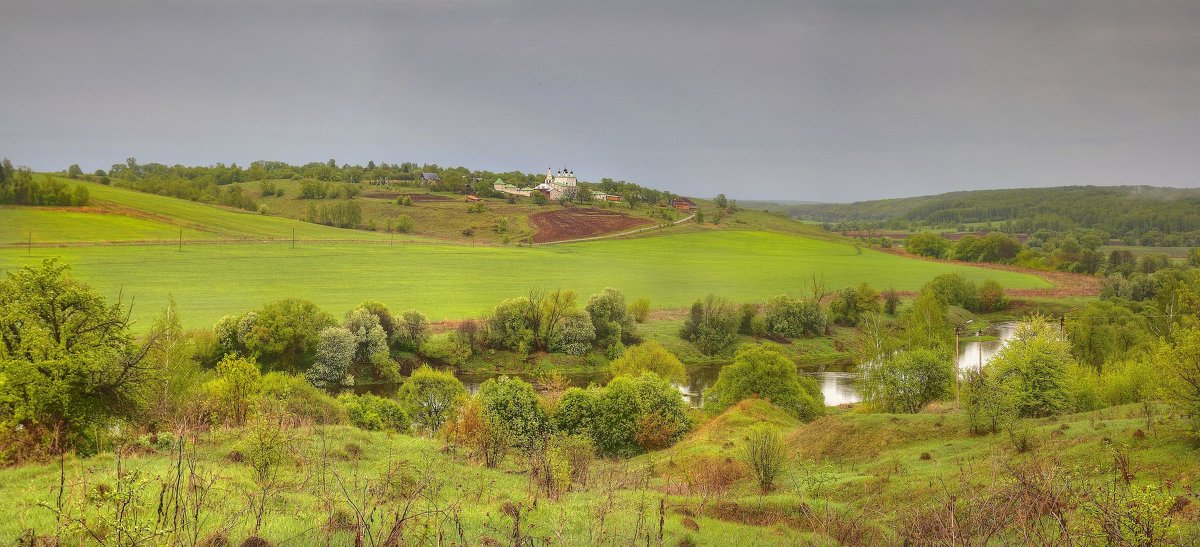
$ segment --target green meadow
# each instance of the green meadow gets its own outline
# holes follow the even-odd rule
[[[156,241],[176,239],[181,236],[190,240],[215,238],[220,236],[212,232],[151,219],[109,213],[22,207],[7,207],[0,210],[0,244],[97,242],[97,237],[113,242]]]
[[[416,517],[406,530],[408,544],[434,544],[438,532],[467,544],[503,545],[514,529],[511,507],[520,509],[520,534],[551,545],[642,545],[648,531],[656,545],[662,506],[662,545],[903,545],[919,520],[943,517],[946,500],[959,500],[955,516],[985,514],[1002,523],[1021,508],[1008,503],[983,504],[1013,491],[1014,478],[1051,462],[1074,471],[1072,487],[1104,491],[1118,480],[1119,470],[1096,455],[1123,454],[1136,472],[1131,480],[1135,488],[1166,488],[1164,494],[1184,500],[1194,477],[1193,452],[1186,436],[1172,426],[1159,424],[1152,434],[1138,435],[1147,424],[1140,404],[1032,421],[1028,430],[1035,450],[1019,452],[1005,435],[971,435],[961,414],[940,409],[902,416],[831,408],[828,415],[805,425],[763,401],[752,398],[707,421],[673,447],[625,460],[600,460],[591,464],[589,480],[554,500],[535,492],[526,461],[515,457],[493,470],[472,462],[461,447],[457,450],[431,439],[338,426],[304,427],[290,431],[291,451],[283,463],[259,536],[277,545],[352,545],[352,504],[382,511],[395,505],[367,500],[352,487],[386,476],[389,469],[404,469],[425,490],[411,503],[416,514],[441,510],[453,516],[424,519]],[[52,509],[61,472],[66,485],[66,506],[75,507],[96,503],[94,493],[117,485],[113,452],[90,457],[66,456],[62,470],[56,461],[0,469],[0,494],[10,507],[0,525],[0,541],[10,542],[28,529],[50,534],[56,525]],[[223,537],[235,545],[253,533],[254,518],[247,513],[247,499],[257,491],[252,472],[240,456],[253,446],[248,428],[217,428],[197,434],[195,471],[214,480],[203,507],[201,539]],[[775,491],[762,495],[734,460],[744,438],[758,426],[781,434],[785,460]],[[153,520],[161,485],[176,475],[172,450],[134,446],[121,464],[125,474],[141,480],[133,506],[145,512],[133,517]],[[1163,544],[1190,545],[1200,536],[1185,502]],[[1064,513],[1074,533],[1087,534],[1079,544],[1098,544],[1093,514],[1082,508]],[[1011,529],[994,544],[1027,544]],[[1160,418],[1170,415],[1156,405],[1151,407]]]
[[[329,243],[241,243],[170,245],[128,245],[14,248],[0,249],[0,268],[13,269],[55,256],[72,267],[73,275],[111,296],[134,300],[133,316],[144,326],[173,295],[187,327],[206,327],[223,315],[250,310],[272,300],[289,297],[308,299],[338,316],[364,300],[380,300],[394,309],[419,309],[435,320],[478,316],[503,299],[519,296],[534,287],[571,289],[585,296],[608,286],[617,287],[633,298],[648,297],[656,308],[680,308],[711,292],[739,301],[758,301],[780,293],[800,293],[815,275],[831,290],[866,282],[880,289],[915,290],[938,274],[958,272],[975,281],[992,278],[1009,288],[1048,287],[1046,281],[1031,275],[907,259],[845,244],[769,232],[732,231],[683,233],[675,235],[541,247],[498,247],[443,244]]]
[[[50,208],[0,207],[0,246],[27,244],[31,233],[34,242],[117,242],[161,240],[174,242],[183,228],[185,240],[204,239],[287,240],[294,237],[305,240],[355,240],[386,241],[393,238],[389,234],[359,230],[342,229],[285,218],[232,209],[93,183],[68,181],[86,186],[91,194],[92,206],[89,210]]]

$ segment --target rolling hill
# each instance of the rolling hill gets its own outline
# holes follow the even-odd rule
[[[133,314],[143,329],[173,295],[187,327],[208,327],[223,314],[242,312],[283,297],[306,298],[337,315],[365,300],[381,300],[396,309],[417,308],[436,320],[478,316],[503,299],[519,296],[534,287],[571,289],[585,296],[610,285],[633,297],[648,296],[656,308],[679,308],[711,292],[739,301],[757,301],[781,293],[797,293],[817,273],[831,290],[866,282],[880,288],[916,289],[936,275],[958,271],[976,281],[992,278],[1011,288],[1043,288],[1049,284],[1033,275],[922,261],[866,249],[814,227],[762,212],[742,211],[717,225],[690,223],[645,232],[641,237],[547,246],[475,245],[417,236],[335,228],[286,218],[235,210],[91,183],[92,204],[83,208],[0,207],[0,269],[11,269],[57,257],[72,267],[73,274],[109,295],[135,299]],[[293,249],[291,238],[293,229],[299,242]],[[26,249],[30,233],[35,245]],[[176,247],[181,231],[184,244]]]
[[[1200,189],[1182,189],[1141,186],[1098,187],[1093,186],[964,191],[928,196],[868,201],[845,204],[790,205],[787,212],[796,218],[826,222],[864,221],[889,222],[896,226],[917,225],[950,227],[986,223],[1002,225],[1007,231],[1032,232],[1042,229],[1065,231],[1080,229],[1100,229],[1115,238],[1155,245],[1195,245],[1200,243]]]
[[[342,229],[295,220],[134,191],[95,183],[79,182],[87,187],[91,195],[91,205],[79,208],[11,206],[0,207],[0,245],[27,244],[32,236],[33,243],[92,242],[173,242],[178,240],[182,229],[185,241],[202,240],[262,241],[269,240],[289,240],[294,236],[301,240],[365,240],[386,241],[392,239],[388,234],[357,230]]]

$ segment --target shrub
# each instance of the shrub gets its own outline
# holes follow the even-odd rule
[[[954,374],[953,356],[946,352],[938,351],[928,348],[917,348],[884,355],[880,361],[862,365],[861,384],[864,400],[876,408],[885,412],[904,413],[916,413],[928,403],[950,396],[953,392]]]
[[[710,295],[704,299],[695,301],[692,306],[680,332],[681,338],[691,342],[703,353],[710,355],[719,353],[736,340],[740,319],[738,313],[726,299]]]
[[[1056,327],[1040,316],[1034,316],[1029,321],[1019,324],[1013,339],[986,365],[989,369],[993,369],[1005,392],[1012,401],[1017,415],[1021,417],[1045,417],[1069,410],[1069,400],[1066,384],[1066,377],[1069,365],[1073,362],[1069,344]]]
[[[494,467],[500,463],[509,448],[509,439],[503,430],[484,418],[482,403],[478,397],[468,397],[458,413],[442,430],[443,436],[449,443],[465,446],[472,452],[473,457],[482,462],[489,468]]]
[[[824,413],[824,398],[819,387],[812,378],[801,376],[793,362],[777,350],[766,345],[746,345],[740,347],[731,363],[720,370],[717,381],[705,392],[705,409],[712,413],[720,412],[742,400],[753,397],[763,398],[801,420],[810,420]]]
[[[623,293],[613,288],[605,288],[601,292],[590,297],[585,308],[592,321],[597,341],[602,346],[606,346],[632,339],[635,335],[634,321],[627,308]]]
[[[410,426],[410,420],[403,408],[397,401],[369,394],[358,395],[344,394],[338,398],[346,410],[348,418],[351,424],[362,429],[372,431],[382,431],[407,432]]]
[[[507,300],[496,306],[487,321],[488,340],[490,344],[497,347],[519,351],[527,351],[533,340],[533,331],[529,321],[532,311],[532,303],[526,296]]]
[[[350,331],[342,327],[328,327],[320,332],[320,340],[316,348],[316,354],[313,364],[306,373],[306,377],[316,386],[327,389],[353,384],[353,379],[350,375],[350,365],[354,358],[356,349],[356,338]]]
[[[284,410],[288,414],[299,417],[317,424],[338,424],[346,421],[346,410],[336,399],[312,385],[304,377],[280,372],[270,372],[261,378],[261,395],[265,404]]]
[[[903,337],[908,345],[924,347],[951,347],[954,339],[954,327],[945,319],[946,305],[940,301],[932,291],[923,290],[901,314],[900,322],[903,332]]]
[[[216,367],[217,378],[200,386],[197,398],[202,406],[201,412],[207,415],[214,422],[235,425],[243,425],[251,414],[253,406],[261,391],[261,375],[257,364],[247,359],[229,356],[223,359]]]
[[[1174,345],[1162,344],[1152,359],[1156,367],[1166,372],[1166,392],[1169,400],[1182,412],[1190,417],[1194,433],[1200,434],[1200,329],[1192,328],[1176,333],[1176,341]]]
[[[335,319],[311,302],[292,298],[269,303],[257,314],[253,327],[245,336],[247,350],[252,354],[257,354],[261,362],[267,370],[281,370],[294,373],[306,371],[311,364],[317,346],[320,342],[322,329],[336,325]]]
[[[900,293],[894,289],[889,288],[881,293],[883,301],[883,311],[890,315],[895,314],[900,303]]]
[[[1011,404],[998,382],[987,369],[972,369],[963,370],[960,384],[959,399],[967,415],[968,423],[973,433],[977,434],[986,432],[997,433],[1011,421],[1013,412]]]
[[[467,391],[461,382],[450,372],[436,371],[427,366],[422,366],[406,379],[397,392],[396,399],[400,402],[415,425],[430,432],[438,431],[455,412],[467,395]]]
[[[399,330],[399,320],[391,313],[389,308],[385,304],[371,301],[361,303],[350,315],[352,316],[359,311],[364,311],[374,315],[378,324],[383,331],[390,343],[395,341],[395,338]]]
[[[565,318],[559,326],[551,335],[549,343],[549,350],[570,355],[584,355],[589,351],[596,336],[592,321],[586,314],[575,312]]]
[[[503,433],[513,446],[526,451],[530,450],[542,443],[551,431],[549,419],[532,385],[520,379],[502,376],[487,380],[481,385],[477,394],[480,402],[482,417],[492,427]]]
[[[667,381],[652,373],[644,373],[634,378],[623,376],[616,378],[605,387],[584,389],[572,388],[566,391],[556,407],[553,419],[555,427],[562,433],[588,436],[601,455],[627,457],[646,450],[664,448],[678,441],[691,426],[686,406],[677,390]]]
[[[984,281],[980,286],[978,290],[978,294],[979,310],[986,313],[1003,310],[1008,307],[1008,303],[1003,286],[993,280],[989,279]]]
[[[530,459],[531,467],[531,476],[542,490],[552,499],[558,500],[564,492],[569,490],[572,484],[586,484],[590,466],[595,457],[595,450],[590,439],[582,436],[556,434],[551,436],[541,448],[533,453]]]
[[[780,295],[770,299],[765,303],[763,311],[768,332],[780,336],[791,338],[819,335],[825,329],[825,318],[818,301],[812,300],[803,300],[784,295]]]
[[[678,384],[685,384],[687,380],[687,374],[683,363],[660,343],[655,341],[651,341],[638,345],[629,347],[622,356],[610,363],[610,370],[614,376],[628,376],[635,377],[639,376],[644,372],[652,372],[663,378]]]
[[[754,320],[759,317],[759,309],[755,304],[747,303],[743,303],[740,309],[740,320],[738,330],[739,334],[748,335],[757,335],[754,331]]]
[[[372,380],[393,381],[398,380],[398,369],[389,354],[389,337],[382,325],[377,314],[367,309],[360,308],[353,311],[348,315],[343,327],[354,336],[355,346],[350,372],[358,380]]]
[[[957,306],[973,311],[979,310],[979,300],[978,291],[975,284],[962,275],[957,273],[938,275],[926,285],[924,289],[933,293],[939,301],[946,305]]]
[[[423,343],[427,341],[430,335],[428,319],[421,312],[414,310],[405,310],[398,318],[396,328],[396,336],[394,343],[398,349],[409,351],[417,351]]]
[[[908,252],[919,255],[937,258],[945,258],[951,246],[951,242],[941,235],[930,232],[921,232],[908,237],[904,242],[904,247]]]
[[[834,322],[846,326],[857,326],[866,314],[873,313],[878,313],[882,310],[879,298],[879,293],[864,282],[857,288],[846,288],[839,292],[830,307],[830,313]]]
[[[629,304],[628,314],[638,323],[644,323],[648,318],[650,310],[650,301],[646,298],[638,298],[638,299]]]
[[[760,426],[749,433],[743,445],[739,457],[750,468],[762,493],[769,493],[774,487],[774,483],[781,471],[786,460],[783,443],[780,435],[777,431]]]
[[[617,377],[594,395],[594,413],[588,433],[602,455],[628,457],[651,448],[662,448],[676,442],[690,427],[685,405],[678,391],[665,380],[651,373],[645,373],[636,378]]]
[[[552,419],[554,426],[558,431],[573,435],[586,435],[590,436],[592,424],[595,413],[595,397],[599,389],[584,389],[576,387],[571,387],[564,392],[555,407]]]
[[[410,233],[414,231],[415,227],[415,223],[411,216],[405,215],[399,215],[396,219],[394,226],[396,231],[399,233]],[[405,205],[411,205],[411,199],[407,198]]]

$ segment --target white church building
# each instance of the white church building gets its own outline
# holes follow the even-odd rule
[[[548,167],[546,177],[543,183],[535,187],[535,190],[541,191],[549,200],[554,201],[565,197],[570,200],[575,197],[577,190],[577,179],[572,171],[565,169],[553,174]]]
[[[578,182],[576,177],[572,171],[564,169],[554,173],[549,167],[544,182],[532,188],[519,188],[513,185],[505,183],[498,179],[494,186],[495,190],[506,194],[522,196],[529,196],[536,192],[540,193],[551,201],[556,201],[562,198],[572,199],[576,196]]]

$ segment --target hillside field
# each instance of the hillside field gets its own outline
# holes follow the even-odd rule
[[[392,236],[384,233],[336,228],[296,220],[225,208],[174,198],[81,181],[67,181],[86,186],[91,196],[92,206],[80,208],[10,206],[0,207],[0,246],[26,244],[31,234],[34,243],[70,242],[121,242],[176,241],[182,228],[184,240],[289,240],[294,236],[303,240],[389,240]]]
[[[1126,454],[1136,488],[1170,485],[1164,492],[1178,501],[1166,540],[1186,545],[1198,539],[1194,472],[1188,440],[1172,425],[1170,413],[1159,406],[1152,434],[1138,435],[1147,424],[1141,407],[1134,405],[1031,422],[1032,450],[1019,453],[1005,435],[970,435],[960,413],[934,410],[912,415],[868,414],[842,409],[806,425],[761,400],[746,400],[700,426],[674,447],[627,460],[594,461],[587,480],[556,500],[534,492],[525,460],[515,457],[494,470],[483,467],[437,440],[337,426],[290,429],[290,453],[281,466],[279,488],[271,497],[260,536],[278,545],[352,544],[350,503],[371,507],[352,487],[386,476],[389,469],[405,470],[411,482],[426,485],[413,510],[450,512],[455,518],[417,519],[405,530],[411,544],[437,543],[427,532],[473,544],[497,544],[512,533],[511,507],[520,509],[522,535],[552,544],[632,545],[659,534],[659,500],[663,502],[662,544],[735,545],[898,545],[912,537],[913,523],[946,516],[939,508],[952,496],[959,498],[959,516],[967,520],[982,511],[999,522],[1012,517],[1014,507],[995,503],[1013,483],[1011,475],[1051,468],[1099,491],[1115,481],[1116,467],[1096,455]],[[244,509],[255,488],[249,464],[241,463],[251,430],[218,428],[196,434],[196,471],[215,480],[204,508],[202,539],[221,528],[235,546],[252,533],[254,520]],[[0,469],[0,494],[11,507],[0,525],[0,541],[10,542],[28,529],[47,535],[54,530],[53,506],[60,472],[58,461]],[[761,495],[736,459],[741,442],[754,427],[772,428],[784,437],[786,460],[775,491]],[[124,472],[144,482],[133,505],[153,520],[160,485],[175,475],[173,448],[132,447],[122,464]],[[64,469],[67,507],[88,506],[94,491],[114,487],[116,462],[112,451],[88,458],[66,457]],[[1077,534],[1097,533],[1085,507],[1066,507],[1066,520]],[[1012,529],[997,544],[1024,544]],[[1034,485],[1062,488],[1052,474]]]
[[[168,295],[174,295],[187,327],[208,327],[224,314],[247,311],[279,298],[296,297],[310,300],[338,316],[365,300],[380,300],[394,309],[417,308],[436,320],[478,316],[505,298],[520,296],[533,287],[572,289],[585,297],[607,286],[621,288],[630,298],[648,297],[655,308],[680,308],[711,292],[739,301],[758,301],[780,293],[800,293],[815,273],[831,290],[866,282],[876,287],[915,290],[936,275],[957,271],[978,282],[991,277],[1010,289],[1048,287],[1046,281],[1031,275],[915,260],[839,243],[768,232],[731,231],[727,232],[695,232],[634,239],[600,241],[544,247],[500,247],[441,244],[302,243],[293,249],[289,243],[201,244],[185,245],[181,251],[170,245],[0,248],[0,269],[17,268],[55,256],[71,266],[73,275],[109,295],[135,299],[133,313],[143,326],[165,305]]]

